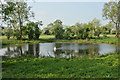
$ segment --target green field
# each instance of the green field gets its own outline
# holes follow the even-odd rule
[[[118,44],[118,40],[120,39],[113,37],[115,35],[108,35],[111,37],[104,38],[102,37],[98,39],[97,38],[88,40],[89,39],[82,40],[84,39],[77,39],[79,40],[73,39],[69,40],[63,39],[55,39],[54,35],[41,35],[39,40],[17,40],[13,38],[12,38],[9,40],[7,40],[5,36],[3,36],[1,37],[1,41],[3,45],[12,44],[17,44],[30,43],[42,43],[55,42],[63,42],[61,43],[66,42],[80,43],[103,43],[114,44]]]
[[[3,73],[3,78],[118,78],[119,76],[119,67],[118,67],[120,64],[118,63],[119,55],[117,54],[110,54],[112,55],[108,55],[95,58],[81,58],[67,59],[49,58],[29,58],[23,57],[11,58],[3,59],[3,70],[2,75]]]

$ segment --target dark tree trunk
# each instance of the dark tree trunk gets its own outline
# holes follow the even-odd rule
[[[119,38],[120,30],[120,0],[118,3],[118,24],[116,24],[116,37]]]
[[[20,40],[22,40],[22,23],[20,21]]]
[[[20,10],[18,10],[18,17],[19,21],[20,33],[20,40],[22,40],[22,22],[21,17],[22,19]],[[20,8],[19,4],[18,7],[19,8]]]
[[[119,38],[120,31],[119,24],[120,23],[116,24],[116,37]]]

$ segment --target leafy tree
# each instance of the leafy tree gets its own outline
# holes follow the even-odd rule
[[[77,37],[76,36],[76,28],[75,27],[77,26],[73,25],[69,27],[71,29],[72,35],[73,36]]]
[[[107,37],[108,32],[109,28],[105,26],[102,26],[101,28],[103,36],[103,37]]]
[[[19,29],[15,29],[13,33],[14,37],[18,38],[16,39],[19,40],[19,36],[20,32]]]
[[[119,30],[120,32],[119,23],[119,16],[118,18],[119,14],[118,10],[120,9],[118,9],[120,5],[118,5],[118,3],[117,1],[113,1],[115,2],[111,1],[107,3],[105,3],[103,11],[103,17],[106,19],[108,19],[114,23],[116,28],[116,37],[119,37]],[[119,3],[120,4],[120,1]]]
[[[19,40],[20,39],[22,39],[22,31],[23,33],[22,28],[24,23],[29,20],[30,17],[33,17],[33,12],[31,11],[31,7],[27,5],[27,3],[23,1],[16,1],[18,0],[9,2],[7,0],[6,4],[3,5],[1,13],[3,18],[4,22],[9,23],[10,23],[14,28],[16,24],[18,26],[17,30],[21,31],[20,32]]]
[[[74,34],[72,32],[71,27],[66,27],[64,33],[64,35],[63,35],[65,39],[71,39]]]
[[[50,35],[54,34],[54,30],[53,23],[51,23],[47,25],[48,26],[43,29],[43,34]]]
[[[27,31],[26,32],[28,36],[29,40],[34,39],[39,39],[40,33],[41,35],[41,29],[40,31],[39,25],[42,25],[42,22],[40,21],[36,22],[31,22],[27,23]]]
[[[89,34],[90,30],[87,24],[84,24],[83,31],[82,38],[85,39],[89,37]]]
[[[41,35],[41,31],[39,27],[40,26],[44,25],[42,23],[42,21],[37,21],[39,22],[34,23],[34,29],[35,35],[35,39],[39,39],[40,33]]]
[[[76,23],[73,28],[74,34],[75,32],[76,39],[79,39],[80,37],[80,32],[81,24],[80,23]]]
[[[53,29],[55,36],[56,39],[62,39],[63,37],[64,29],[63,28],[62,21],[61,20],[57,20],[53,22]]]
[[[42,34],[51,35],[50,28],[46,27],[45,27],[42,32],[44,33]]]
[[[108,32],[108,34],[110,34],[112,29],[114,26],[114,24],[110,22],[104,26],[108,27],[107,28]]]
[[[97,36],[99,38],[101,33],[102,33],[101,27],[96,27],[98,28],[95,28],[94,36]]]
[[[31,22],[27,23],[27,33],[29,40],[33,39],[34,37],[34,31],[33,26],[34,28],[34,22]]]
[[[89,40],[90,39],[94,36],[94,32],[95,28],[94,26],[95,24],[90,22],[87,24],[87,31],[86,31],[88,35]],[[96,24],[96,25],[97,25],[98,24]],[[96,26],[96,28],[97,28],[97,27]]]
[[[11,39],[10,38],[13,34],[13,30],[9,27],[7,27],[3,29],[4,34],[7,36],[7,39]]]
[[[100,27],[101,24],[100,24],[100,20],[95,18],[91,22],[94,29],[93,36],[98,36],[98,38],[101,32],[97,30],[100,30],[100,28],[97,28]],[[97,31],[98,31],[98,32]]]
[[[91,22],[95,28],[98,27],[100,27],[101,23],[100,25],[100,20],[95,18],[91,21]]]

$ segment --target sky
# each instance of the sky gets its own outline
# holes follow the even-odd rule
[[[48,24],[55,21],[55,20],[60,19],[63,23],[63,25],[73,25],[78,22],[81,23],[88,23],[88,22],[93,20],[95,18],[99,19],[100,21],[101,19],[101,25],[103,25],[107,24],[108,21],[107,20],[103,20],[102,15],[103,14],[102,11],[105,2],[30,2],[27,4],[33,8],[31,8],[32,10],[35,14],[35,19],[32,20],[36,21],[38,20],[43,21],[43,25],[42,28],[47,26],[47,24]]]

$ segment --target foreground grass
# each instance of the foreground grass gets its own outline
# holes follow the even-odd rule
[[[118,59],[119,55],[117,54],[110,54],[112,55],[101,56],[103,57],[91,58],[79,58],[67,59],[49,58],[26,58],[22,57],[7,59],[5,59],[2,61],[3,65],[3,70],[2,75],[3,73],[3,78],[118,78],[119,76],[119,71],[118,65],[119,67]]]
[[[69,40],[61,39],[54,39],[56,38],[52,35],[41,35],[40,40],[29,40],[31,41],[27,40],[20,40],[12,39],[8,40],[4,38],[1,40],[0,40],[3,45],[13,44],[17,44],[28,43],[44,43],[48,42],[46,43],[51,42],[63,42],[61,43],[66,42],[80,43],[103,43],[114,44],[118,44],[118,38],[112,37],[107,38],[93,39],[88,40],[88,39],[83,40],[81,39],[76,40],[74,39]]]

